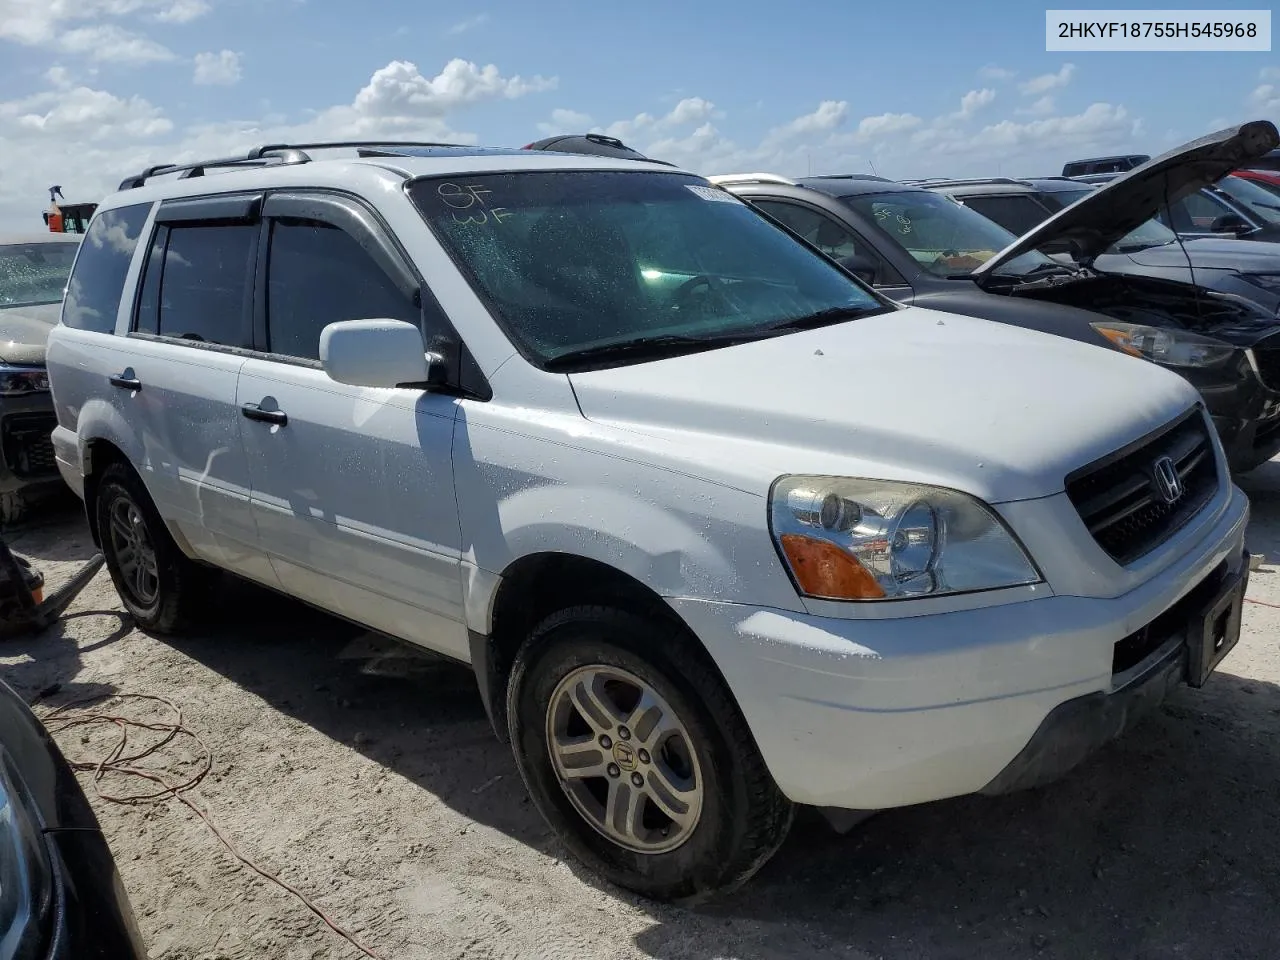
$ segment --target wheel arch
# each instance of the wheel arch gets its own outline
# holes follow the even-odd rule
[[[724,678],[708,651],[686,623],[657,591],[618,567],[596,559],[568,552],[544,551],[520,557],[506,567],[493,593],[487,632],[469,629],[471,661],[489,718],[500,741],[507,742],[507,685],[517,652],[538,623],[560,610],[583,605],[608,606],[642,616],[658,619],[677,627],[688,636],[693,647],[724,683]]]

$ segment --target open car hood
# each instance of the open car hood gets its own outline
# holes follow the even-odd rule
[[[1075,245],[1078,259],[1088,262],[1155,215],[1166,202],[1176,202],[1280,146],[1280,133],[1270,121],[1252,121],[1205,136],[1156,157],[1099,187],[1089,196],[1080,200],[1041,223],[973,272],[979,283],[1014,258],[1052,242],[1065,240]]]

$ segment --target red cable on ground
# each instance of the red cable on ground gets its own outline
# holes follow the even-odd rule
[[[213,752],[194,731],[184,725],[182,711],[165,697],[141,694],[110,694],[75,700],[49,712],[42,719],[51,733],[86,727],[112,725],[119,727],[119,738],[106,756],[96,761],[67,760],[75,770],[92,771],[95,791],[103,801],[120,804],[156,803],[175,798],[198,816],[234,859],[261,877],[289,893],[327,926],[372,960],[384,960],[381,956],[333,920],[303,893],[290,884],[243,855],[206,813],[185,794],[200,784],[213,768]],[[138,762],[155,754],[179,737],[187,737],[194,741],[200,752],[197,771],[181,783],[172,785],[159,774],[136,766]],[[107,713],[85,713],[67,716],[67,711],[103,701],[128,699],[153,702],[171,709],[176,719],[172,722],[147,722]],[[144,780],[164,788],[158,791],[121,795],[103,791],[103,780],[110,773]],[[130,727],[165,734],[160,740],[132,755],[126,755]]]

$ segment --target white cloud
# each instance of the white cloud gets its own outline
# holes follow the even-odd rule
[[[654,135],[682,125],[706,122],[718,114],[714,104],[700,97],[693,97],[680,100],[669,112],[659,117],[647,112],[643,112],[628,120],[616,121],[603,128],[597,127],[593,132],[602,133],[627,142],[641,135],[647,134]]]
[[[0,103],[0,131],[7,127],[19,133],[55,135],[60,143],[78,140],[100,141],[115,137],[126,138],[148,138],[168,133],[172,130],[172,124],[159,109],[141,97],[119,98],[107,92],[79,86],[65,91],[43,93],[19,100]]]
[[[920,117],[909,113],[885,113],[880,115],[864,117],[859,123],[857,129],[857,136],[864,138],[873,138],[886,136],[914,129],[920,126],[923,121]]]
[[[1259,79],[1264,81],[1273,80],[1280,80],[1280,67],[1267,67],[1260,70]]]
[[[156,19],[162,22],[180,24],[187,23],[203,16],[209,12],[212,7],[204,0],[176,0],[171,5],[156,14]]]
[[[62,34],[57,41],[59,48],[69,54],[81,54],[94,61],[128,64],[142,64],[175,60],[174,53],[162,45],[141,35],[112,24],[99,24],[74,29]]]
[[[1272,84],[1263,84],[1254,89],[1250,97],[1251,106],[1265,112],[1280,112],[1280,88]]]
[[[992,103],[996,98],[996,92],[988,87],[978,90],[968,91],[961,99],[961,105],[957,117],[963,119],[972,118],[978,111]]]
[[[989,64],[979,69],[979,74],[982,78],[995,81],[1006,81],[1011,79],[1016,75],[1014,71],[993,64]]]
[[[1052,96],[1047,95],[1038,99],[1027,107],[1016,110],[1018,114],[1025,115],[1043,117],[1053,114],[1055,107],[1055,102]]]
[[[439,74],[429,79],[423,76],[416,65],[407,61],[393,61],[373,74],[367,85],[358,92],[350,109],[365,116],[387,118],[399,117],[408,118],[437,117],[466,104],[495,99],[515,99],[533,93],[555,89],[557,79],[538,76],[526,80],[518,76],[504,77],[495,65],[478,66],[471,62],[456,58],[447,63]]]
[[[44,76],[45,80],[53,87],[59,89],[68,89],[72,84],[70,71],[64,67],[59,65],[55,65],[47,70]]]
[[[774,141],[787,139],[806,134],[828,132],[843,124],[848,114],[848,103],[844,101],[827,100],[820,103],[816,110],[808,114],[802,115],[785,124],[775,128],[767,135],[766,140]]]
[[[552,111],[550,120],[541,122],[537,125],[540,132],[547,136],[569,133],[574,133],[589,129],[593,119],[587,114],[565,108],[557,108]]]
[[[227,86],[237,84],[242,76],[241,64],[242,54],[225,49],[217,53],[205,52],[197,54],[194,61],[193,83],[197,85],[220,85]]]
[[[202,15],[210,9],[206,0],[0,0],[0,38],[31,46],[60,44],[59,35],[63,27],[78,21],[91,22],[148,13],[158,20],[176,23],[185,23]]]
[[[681,99],[668,115],[669,123],[677,124],[702,123],[712,118],[716,111],[713,103],[699,97]]]
[[[1044,74],[1033,78],[1021,84],[1019,88],[1026,96],[1040,96],[1052,90],[1064,87],[1069,84],[1075,72],[1075,66],[1071,63],[1065,63],[1057,72]]]
[[[446,30],[446,34],[450,36],[456,36],[483,26],[489,22],[491,16],[487,13],[481,13],[461,21],[454,24]]]

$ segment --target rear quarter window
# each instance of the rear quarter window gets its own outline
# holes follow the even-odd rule
[[[129,267],[151,207],[150,202],[116,208],[99,213],[87,231],[71,273],[63,306],[62,321],[67,327],[102,333],[113,333]]]

